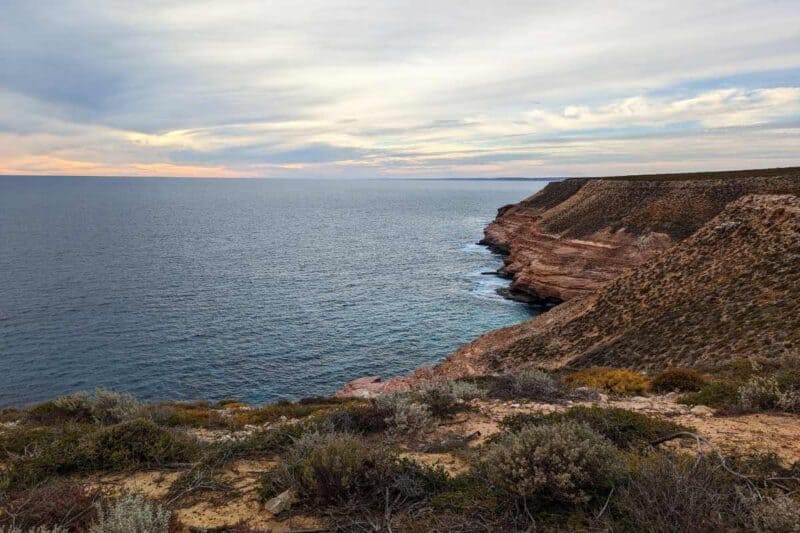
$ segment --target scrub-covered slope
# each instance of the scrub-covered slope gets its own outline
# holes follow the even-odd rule
[[[789,195],[753,195],[734,201],[693,235],[645,264],[630,270],[587,296],[570,301],[524,323],[490,332],[458,350],[437,370],[450,375],[462,374],[468,368],[470,373],[517,369],[528,366],[620,366],[649,369],[711,363],[738,357],[800,355],[800,197]]]

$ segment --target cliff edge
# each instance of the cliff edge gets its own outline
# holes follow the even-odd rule
[[[436,372],[446,375],[492,373],[534,366],[554,367],[617,366],[654,370],[670,366],[706,365],[739,357],[800,356],[800,198],[792,195],[750,195],[733,202],[690,237],[639,267],[626,272],[594,292],[572,300],[526,322],[487,333],[453,353]]]
[[[674,244],[691,236],[704,224],[719,214],[727,204],[747,194],[800,194],[800,168],[688,174],[629,176],[567,180],[549,183],[543,190],[520,202],[500,208],[497,217],[485,230],[485,237],[481,242],[506,255],[503,273],[513,278],[509,295],[545,303],[557,303],[590,293],[628,269],[639,265],[663,253]]]

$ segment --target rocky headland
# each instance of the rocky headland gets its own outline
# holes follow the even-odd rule
[[[504,272],[513,276],[512,290],[544,302],[565,302],[526,322],[486,333],[449,356],[442,364],[384,382],[377,377],[361,378],[345,385],[340,396],[366,396],[412,388],[427,381],[518,370],[527,367],[623,366],[652,371],[674,365],[709,365],[740,357],[759,356],[774,357],[800,354],[800,175],[800,168],[757,171],[566,180],[549,184],[543,190],[517,204],[501,207],[495,220],[486,229],[484,243],[507,255]]]
[[[569,179],[548,184],[543,190],[518,203],[501,207],[496,218],[486,229],[482,243],[506,255],[505,266],[500,273],[513,279],[508,296],[534,302],[557,303],[590,293],[628,269],[640,265],[695,233],[701,226],[719,214],[728,203],[748,194],[800,194],[800,169],[774,169],[758,171],[615,177],[592,179]]]

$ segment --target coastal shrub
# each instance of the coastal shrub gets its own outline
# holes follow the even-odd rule
[[[150,420],[138,419],[107,427],[96,434],[92,440],[92,445],[95,462],[99,469],[125,469],[141,466],[157,466],[175,462],[188,462],[196,456],[199,448],[195,440],[183,433],[160,427]]]
[[[179,403],[163,404],[152,406],[149,411],[150,418],[159,425],[171,427],[238,429],[241,425],[232,417],[226,416],[217,409],[213,409],[203,401],[196,403]]]
[[[385,415],[385,420],[390,432],[408,435],[416,438],[432,431],[436,426],[436,422],[427,405],[416,402],[409,394],[391,393],[377,397],[376,405]]]
[[[695,370],[686,368],[671,368],[663,371],[654,377],[651,383],[651,390],[658,392],[670,392],[674,391],[683,392],[695,392],[701,390],[706,383],[706,379],[701,374]]]
[[[288,489],[295,489],[301,498],[323,505],[342,505],[355,502],[366,507],[384,507],[387,496],[392,502],[400,498],[405,500],[426,498],[438,486],[446,483],[448,477],[441,470],[423,467],[412,461],[400,458],[396,452],[381,444],[370,444],[361,438],[351,435],[335,433],[306,434],[294,444],[283,457],[279,466],[262,476],[260,492],[263,498],[268,498]]]
[[[324,415],[322,419],[322,423],[334,431],[358,434],[367,434],[385,431],[389,428],[386,421],[387,413],[378,407],[375,401],[361,405],[355,405],[341,409],[337,409]]]
[[[644,394],[649,388],[650,383],[646,376],[638,372],[629,369],[594,367],[578,371],[563,378],[564,382],[572,388],[587,387],[618,395],[637,395]]]
[[[39,485],[33,488],[12,493],[0,507],[0,528],[13,525],[25,531],[41,528],[71,528],[75,530],[85,530],[94,517],[94,505],[101,495],[97,489],[91,489],[71,480],[60,479]]]
[[[28,409],[24,420],[28,423],[47,425],[57,424],[70,422],[77,423],[89,423],[93,422],[93,416],[90,402],[89,395],[83,392],[62,396],[52,400],[38,404]]]
[[[800,413],[800,391],[796,390],[789,390],[780,393],[778,400],[777,405],[780,410],[792,413]]]
[[[800,501],[790,496],[781,494],[776,496],[758,500],[752,503],[750,513],[752,524],[752,530],[761,533],[800,533]]]
[[[544,371],[536,369],[529,369],[514,375],[509,374],[496,377],[490,385],[489,396],[494,398],[507,400],[516,399],[525,399],[550,403],[559,402],[567,398],[568,392],[562,384]]]
[[[584,503],[601,494],[606,495],[619,477],[622,467],[619,452],[605,439],[587,427],[573,422],[562,422],[551,425],[525,427],[518,432],[505,434],[489,446],[480,467],[492,487],[509,497],[529,503],[549,502],[567,504]]]
[[[721,381],[713,381],[705,385],[699,392],[684,394],[677,399],[677,403],[693,406],[696,405],[703,405],[715,408],[723,408],[736,405],[739,399],[738,388],[735,384]]]
[[[160,505],[150,502],[140,495],[126,495],[119,499],[101,504],[96,505],[97,519],[89,529],[89,533],[168,533],[170,529],[170,523],[171,513]]]
[[[646,531],[659,533],[739,530],[747,516],[747,505],[737,484],[737,479],[720,467],[719,459],[714,455],[694,457],[687,454],[653,453],[647,456],[632,456],[627,479],[620,487],[613,504],[618,523],[617,529],[625,531]]]
[[[103,424],[113,424],[134,419],[143,416],[145,407],[141,402],[132,395],[127,393],[120,393],[101,388],[97,388],[94,392],[88,399],[89,406],[91,411],[93,420],[98,423]]]
[[[34,424],[50,425],[69,422],[78,423],[89,423],[112,424],[142,416],[145,406],[133,396],[126,393],[119,393],[100,388],[91,393],[81,392],[59,397],[53,400],[36,405],[28,409],[25,418],[26,422]]]
[[[78,472],[91,471],[94,467],[94,457],[91,446],[88,442],[94,434],[95,428],[84,424],[65,424],[47,428],[37,428],[33,431],[27,431],[24,427],[14,432],[16,445],[24,448],[7,457],[5,475],[7,485],[16,488],[32,487],[49,478],[58,475],[66,475]],[[19,437],[32,437],[26,445]]]
[[[777,380],[773,377],[754,377],[738,388],[739,403],[742,408],[746,410],[753,411],[765,410],[777,408],[781,393]]]
[[[414,394],[419,402],[427,407],[432,416],[443,419],[448,418],[465,408],[465,406],[454,393],[449,383],[432,383],[425,386]]]
[[[285,417],[287,419],[294,419],[303,418],[314,415],[320,415],[333,410],[351,405],[364,404],[362,400],[327,398],[313,398],[298,402],[281,401],[273,404],[266,405],[253,409],[245,409],[236,411],[232,416],[235,421],[241,425],[260,425],[278,421]]]
[[[479,386],[475,381],[455,380],[448,383],[452,394],[459,400],[468,401],[484,398],[487,396],[487,391]]]
[[[617,446],[624,449],[631,449],[645,446],[659,438],[689,429],[673,422],[649,416],[629,410],[611,407],[607,408],[595,406],[577,406],[561,413],[539,414],[532,414],[522,413],[508,416],[500,422],[501,427],[508,431],[517,432],[528,426],[550,425],[565,422],[573,422],[583,424],[607,439]]]

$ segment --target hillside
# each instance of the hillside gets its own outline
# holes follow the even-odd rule
[[[601,365],[653,369],[674,365],[689,366],[753,356],[773,357],[800,354],[800,198],[788,195],[752,195],[735,201],[693,235],[649,262],[624,274],[585,297],[572,300],[524,323],[487,333],[450,356],[438,371],[452,376],[464,372],[484,373],[535,365],[552,367]]]
[[[543,190],[520,202],[500,208],[497,218],[486,228],[483,243],[507,255],[503,273],[513,278],[509,296],[532,301],[556,303],[589,293],[616,277],[629,268],[639,265],[669,249],[673,244],[687,238],[708,221],[719,214],[728,203],[748,194],[800,194],[800,168],[734,172],[615,177],[592,179],[571,179],[548,184]]]

